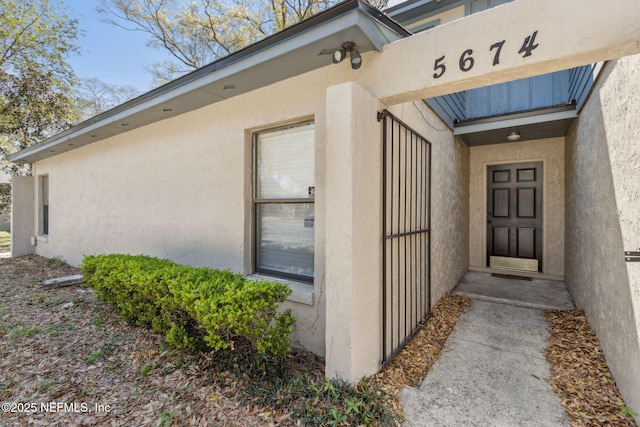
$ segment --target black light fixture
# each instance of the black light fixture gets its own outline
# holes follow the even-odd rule
[[[334,51],[332,55],[332,61],[335,65],[341,62],[346,58],[347,53],[351,54],[350,55],[350,61],[352,69],[359,69],[362,63],[362,59],[359,52],[355,47],[355,43],[350,41],[342,43],[342,46]]]
[[[359,52],[355,49],[350,50],[350,60],[352,69],[359,69],[362,64],[362,59]]]
[[[335,50],[332,55],[332,61],[335,65],[336,64],[340,63],[346,56],[346,50],[345,48],[341,48]]]

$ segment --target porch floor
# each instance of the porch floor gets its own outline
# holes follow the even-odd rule
[[[468,272],[454,291],[472,297],[472,303],[458,320],[454,332],[449,336],[440,358],[418,388],[407,388],[400,395],[405,410],[406,426],[419,427],[466,425],[487,426],[570,426],[569,421],[559,400],[545,380],[550,374],[545,352],[549,336],[543,309],[573,309],[573,303],[564,283],[537,279],[529,281],[496,277],[484,272]]]
[[[496,277],[489,273],[483,272],[469,271],[452,292],[465,295],[474,299],[501,303],[543,310],[567,310],[575,307],[571,297],[564,282],[541,279],[526,280],[500,277]],[[517,275],[517,273],[506,272],[499,272],[505,275]]]

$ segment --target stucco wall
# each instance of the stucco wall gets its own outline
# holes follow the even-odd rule
[[[640,413],[640,345],[639,341],[640,319],[640,263],[626,263],[623,256],[625,250],[638,250],[640,243],[640,148],[638,140],[640,125],[640,55],[620,59],[607,64],[580,116],[579,121],[572,128],[567,138],[566,168],[567,174],[566,198],[567,212],[566,248],[566,281],[577,306],[585,310],[589,322],[597,334],[612,372],[628,406]]]
[[[470,182],[469,193],[470,225],[469,229],[470,267],[476,269],[486,268],[486,234],[487,166],[500,164],[543,161],[543,249],[542,274],[561,279],[565,275],[564,268],[564,191],[564,156],[565,142],[563,137],[531,141],[470,147]]]
[[[34,176],[49,175],[50,225],[48,237],[38,239],[37,253],[47,257],[60,256],[72,264],[79,264],[85,254],[119,252],[140,253],[169,258],[185,264],[226,268],[250,274],[252,254],[251,186],[251,135],[257,130],[313,117],[316,125],[315,278],[311,305],[288,301],[297,319],[294,343],[322,355],[334,345],[337,352],[350,352],[332,358],[337,372],[350,380],[376,372],[380,360],[381,226],[381,127],[374,115],[382,107],[375,98],[353,83],[338,84],[348,76],[339,67],[328,67],[318,71],[38,162],[34,167]],[[393,107],[392,111],[433,143],[432,195],[432,304],[454,287],[468,268],[468,149],[421,101]],[[328,309],[337,321],[329,344],[325,347],[325,300],[330,293],[336,304]],[[331,176],[333,205],[327,206],[326,179]],[[332,239],[334,250],[325,251],[326,239]],[[329,93],[334,98],[329,107],[325,100]],[[332,134],[332,144],[327,144],[327,133]],[[325,262],[333,267],[327,271]]]
[[[313,305],[289,302],[297,319],[294,344],[324,355],[325,310],[324,306],[325,268],[325,95],[326,87],[351,69],[345,67],[330,67],[148,126],[38,162],[33,175],[49,174],[50,212],[50,228],[48,239],[39,239],[36,252],[47,257],[60,256],[76,266],[86,254],[121,252],[166,257],[185,264],[230,269],[247,274],[251,272],[252,247],[251,212],[252,161],[251,136],[254,131],[314,117],[316,134],[315,247],[315,284],[312,292],[302,292],[313,299]]]

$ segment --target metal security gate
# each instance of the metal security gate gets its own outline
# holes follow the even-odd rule
[[[382,364],[386,365],[418,330],[429,314],[431,301],[430,289],[431,173],[431,143],[417,133],[389,112],[385,110],[378,114],[378,120],[383,122],[383,274],[382,305],[383,335]]]

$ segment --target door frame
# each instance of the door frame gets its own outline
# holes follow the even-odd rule
[[[486,217],[488,197],[488,167],[506,164],[520,164],[536,162],[542,163],[543,174],[542,193],[542,271],[537,273],[533,272],[522,272],[523,274],[532,275],[548,275],[548,228],[547,224],[548,216],[548,202],[547,204],[548,191],[547,187],[548,183],[548,166],[545,158],[538,157],[513,160],[505,159],[486,162],[482,163],[483,176],[482,181],[483,213],[484,222],[485,221],[482,233],[482,264],[487,270],[504,272],[508,270],[502,270],[492,269],[488,266],[487,247],[487,236]]]

